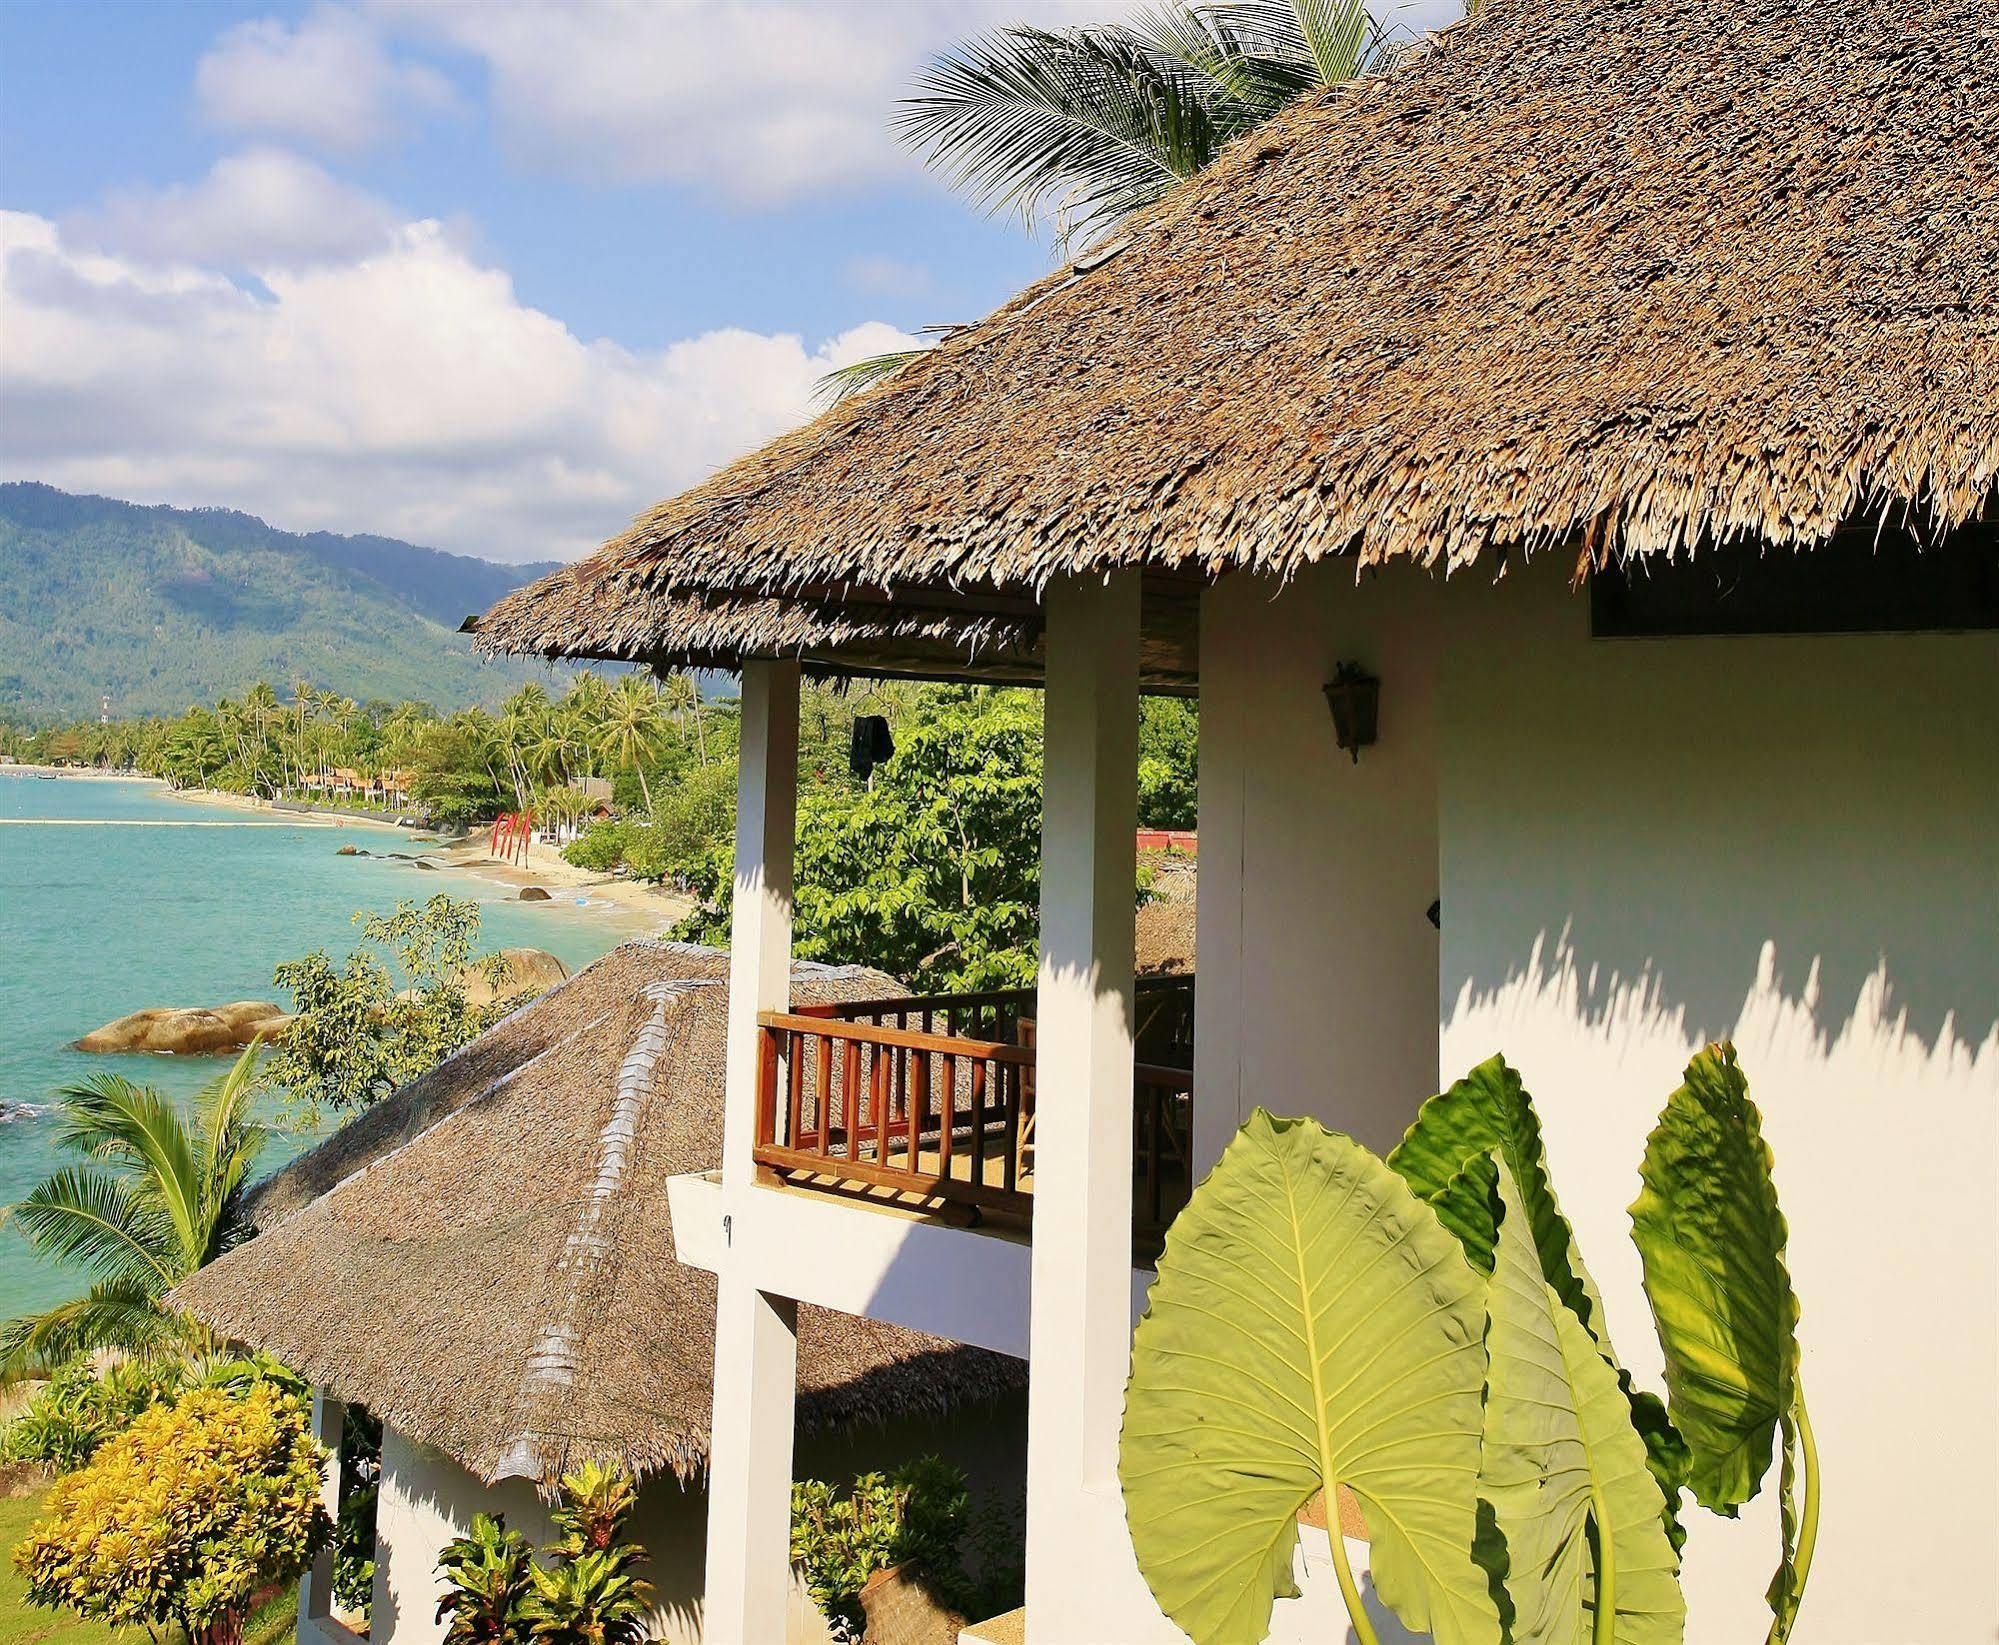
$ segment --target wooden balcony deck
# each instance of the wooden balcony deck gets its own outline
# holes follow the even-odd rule
[[[976,1221],[992,1219],[1026,1224],[1031,1216],[1035,1168],[1035,1051],[1032,989],[858,1002],[762,1015],[756,1160],[769,1175],[791,1185],[863,1196]],[[1139,1246],[1152,1246],[1188,1197],[1192,1130],[1192,977],[1139,984],[1134,1104],[1134,1234]]]

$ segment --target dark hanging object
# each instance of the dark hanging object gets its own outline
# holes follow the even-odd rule
[[[887,762],[894,754],[894,745],[888,722],[884,716],[856,716],[853,723],[850,758],[850,767],[855,777],[864,781],[869,780],[875,767]]]
[[[1342,662],[1336,667],[1334,678],[1323,686],[1334,722],[1337,746],[1350,752],[1356,764],[1361,747],[1372,746],[1377,740],[1378,706],[1380,681],[1358,664]]]

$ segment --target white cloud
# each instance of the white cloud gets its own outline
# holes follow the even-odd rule
[[[874,321],[813,347],[796,336],[720,330],[644,353],[577,337],[556,319],[520,302],[505,271],[479,265],[434,222],[402,225],[381,249],[350,263],[257,270],[267,296],[183,263],[82,249],[44,217],[0,212],[0,443],[8,475],[145,500],[244,507],[288,528],[377,531],[502,560],[576,554],[623,526],[636,512],[803,418],[820,374],[862,356],[912,344],[896,329]]]
[[[205,118],[221,129],[281,137],[346,153],[373,148],[404,131],[411,115],[454,107],[457,97],[448,80],[428,66],[389,55],[370,21],[343,7],[323,4],[294,26],[273,18],[249,20],[226,30],[200,61],[196,74],[196,94]]]
[[[850,258],[843,269],[844,277],[850,288],[863,294],[903,298],[916,298],[928,295],[934,286],[930,271],[923,265],[883,255],[861,254]]]
[[[887,122],[923,59],[967,34],[1019,20],[1019,0],[583,0],[510,0],[505,4],[467,4],[460,0],[370,0],[370,13],[395,30],[448,45],[483,62],[498,123],[517,156],[531,163],[602,181],[694,183],[755,204],[914,171],[916,162],[892,140]],[[1041,0],[1031,8],[1035,21],[1051,26],[1100,19],[1119,8],[1102,0]]]
[[[388,246],[400,224],[397,213],[383,200],[339,180],[308,160],[282,150],[259,148],[224,157],[199,182],[160,189],[113,191],[102,207],[64,220],[64,234],[71,241],[150,262],[185,262],[212,267],[297,266],[329,261],[349,261]]]

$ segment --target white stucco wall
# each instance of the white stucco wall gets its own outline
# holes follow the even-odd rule
[[[1325,566],[1287,587],[1249,576],[1224,579],[1203,600],[1201,639],[1200,888],[1197,916],[1196,1149],[1203,1170],[1254,1107],[1322,1117],[1372,1146],[1386,1147],[1404,1127],[1411,1097],[1435,1080],[1438,936],[1425,914],[1437,891],[1436,685],[1440,588],[1408,568],[1394,567],[1357,587],[1351,568]],[[1340,662],[1358,662],[1381,678],[1379,742],[1354,760],[1337,748],[1324,686]]]
[[[1498,1049],[1522,1069],[1544,1118],[1555,1179],[1604,1294],[1622,1357],[1655,1388],[1660,1367],[1627,1220],[1645,1135],[1689,1055],[1708,1038],[1733,1036],[1767,1124],[1802,1309],[1803,1375],[1826,1473],[1823,1528],[1799,1638],[1812,1643],[1991,1641],[1999,1620],[1999,1209],[1999,634],[1591,641],[1585,600],[1567,590],[1566,566],[1543,561],[1501,581],[1451,585],[1442,702],[1442,1068],[1448,1078]],[[1776,1532],[1767,1494],[1734,1525],[1695,1509],[1686,1562],[1693,1642],[1716,1645],[1760,1636]]]
[[[1819,1554],[1798,1638],[1813,1645],[1991,1641],[1999,1614],[1999,908],[1999,635],[1956,635],[1594,641],[1566,564],[1550,559],[1439,583],[1393,570],[1357,587],[1347,569],[1312,574],[1284,593],[1238,578],[1210,593],[1203,615],[1199,1095],[1206,1158],[1253,1103],[1317,1115],[1380,1149],[1394,1142],[1422,1096],[1496,1050],[1520,1066],[1542,1112],[1557,1183],[1606,1298],[1619,1349],[1643,1382],[1659,1387],[1659,1360],[1627,1220],[1645,1135],[1689,1055],[1708,1038],[1733,1035],[1767,1121],[1803,1310],[1804,1374],[1827,1479]],[[1732,1524],[1694,1508],[1685,1571],[1694,1645],[1761,1638],[1776,1536],[1767,1494]],[[1320,683],[1348,656],[1382,675],[1381,745],[1352,765],[1334,750]],[[1421,919],[1441,893],[1442,939]]]
[[[508,1525],[540,1543],[553,1535],[546,1508],[531,1487],[518,1479],[487,1486],[447,1456],[385,1429],[377,1529],[377,1557],[371,1638],[381,1645],[439,1645],[445,1629],[434,1617],[441,1588],[435,1562],[443,1545],[466,1531],[474,1512],[504,1513]],[[1017,1509],[1025,1467],[1025,1400],[1018,1397],[962,1411],[949,1420],[917,1419],[802,1439],[796,1452],[800,1476],[841,1480],[927,1454],[942,1454],[966,1472],[977,1511]],[[631,1532],[649,1553],[644,1573],[658,1600],[649,1637],[660,1645],[703,1645],[701,1598],[704,1576],[706,1491],[658,1477],[643,1485]],[[794,1576],[786,1645],[833,1645],[825,1620]]]

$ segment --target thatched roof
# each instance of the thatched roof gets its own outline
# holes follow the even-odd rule
[[[260,1233],[183,1284],[173,1299],[222,1334],[266,1349],[412,1438],[439,1447],[485,1480],[514,1474],[546,1481],[590,1458],[688,1475],[704,1463],[710,1430],[715,1290],[712,1276],[675,1261],[666,1179],[719,1165],[727,956],[674,944],[624,944],[275,1175],[253,1206]],[[799,1319],[799,1423],[805,1431],[908,1412],[938,1412],[1026,1385],[1021,1362],[863,1319],[802,1306]],[[799,1003],[896,993],[897,984],[876,971],[799,965],[792,984]]]
[[[694,650],[683,602],[703,592],[792,598],[813,622],[847,599],[873,624],[896,602],[979,610],[1038,593],[1053,576],[1131,564],[1197,581],[1238,566],[1285,574],[1334,553],[1460,567],[1503,545],[1613,556],[1746,540],[1807,549],[1856,519],[1936,536],[1991,510],[1999,475],[1999,20],[1988,0],[1496,0],[1389,74],[1303,100],[1105,244],[867,392],[657,507],[591,557],[501,601],[480,624],[488,647],[683,660]],[[704,633],[702,653],[833,655],[780,636],[764,612]],[[865,664],[894,656],[894,635],[879,626],[850,652]]]
[[[1197,869],[1193,863],[1168,859],[1156,864],[1150,896],[1137,907],[1135,923],[1135,970],[1141,977],[1192,976],[1196,973],[1196,903]]]

